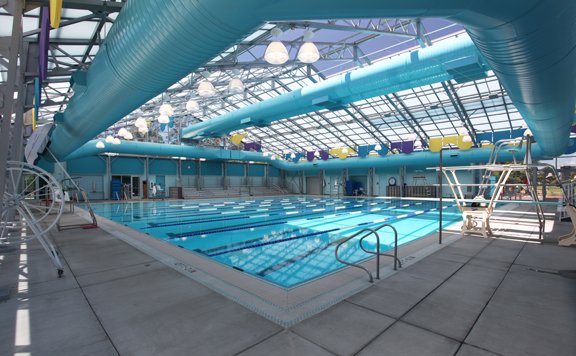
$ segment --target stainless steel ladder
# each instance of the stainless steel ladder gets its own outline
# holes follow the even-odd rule
[[[391,224],[383,224],[374,229],[370,228],[365,228],[341,240],[337,245],[335,251],[335,256],[338,261],[346,265],[362,269],[368,274],[370,283],[375,282],[372,273],[365,267],[357,263],[348,262],[339,257],[339,249],[343,244],[360,235],[364,234],[358,241],[361,249],[366,253],[376,255],[376,279],[380,279],[380,256],[394,257],[394,271],[403,266],[397,256],[398,242],[398,236],[397,231]],[[388,227],[392,229],[394,233],[394,250],[393,254],[381,253],[380,250],[380,238],[378,231],[385,227]],[[364,239],[372,235],[374,235],[376,239],[376,251],[368,251],[363,244]]]

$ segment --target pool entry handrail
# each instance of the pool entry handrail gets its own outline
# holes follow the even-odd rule
[[[370,228],[365,228],[341,240],[337,245],[335,251],[335,256],[338,261],[346,265],[362,269],[368,274],[370,283],[375,282],[372,273],[365,267],[358,263],[354,263],[348,262],[339,257],[339,250],[342,245],[354,238],[360,235],[364,234],[358,241],[361,249],[365,252],[376,256],[376,279],[380,279],[380,256],[394,257],[394,271],[403,266],[397,256],[398,238],[397,230],[391,224],[384,224],[374,229]],[[394,233],[394,254],[380,253],[380,238],[378,231],[385,227],[390,227]],[[376,239],[376,251],[369,251],[363,247],[364,238],[374,235]]]

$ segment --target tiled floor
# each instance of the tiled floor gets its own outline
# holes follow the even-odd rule
[[[576,355],[576,280],[561,271],[576,270],[576,249],[514,241],[465,237],[356,295],[288,329],[284,329],[173,270],[99,229],[65,231],[54,235],[66,265],[63,279],[55,279],[55,271],[44,251],[34,242],[17,249],[0,249],[0,296],[8,294],[8,300],[0,303],[0,355],[316,355],[555,355]]]

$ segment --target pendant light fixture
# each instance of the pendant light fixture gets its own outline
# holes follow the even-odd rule
[[[244,92],[245,87],[244,84],[240,78],[236,77],[230,80],[228,88],[229,92],[234,94],[238,94]]]
[[[168,124],[170,120],[168,115],[162,114],[157,119],[157,121],[161,124]]]
[[[201,97],[210,97],[215,95],[216,94],[216,90],[212,83],[208,80],[207,79],[199,83],[198,90],[198,95]]]
[[[310,64],[316,62],[320,58],[320,54],[317,47],[314,43],[310,41],[314,34],[311,30],[306,30],[303,36],[305,41],[300,48],[297,55],[298,60],[304,63]]]
[[[269,63],[275,65],[280,65],[285,63],[289,60],[289,55],[287,50],[283,43],[276,39],[270,43],[266,49],[264,56],[264,60]],[[280,36],[282,32],[277,26],[271,30],[271,35],[276,38]]]
[[[161,105],[159,109],[159,113],[162,115],[171,116],[173,115],[173,108],[170,103],[165,103]]]
[[[195,112],[199,110],[200,108],[199,104],[196,100],[190,99],[186,104],[186,110],[189,112]]]

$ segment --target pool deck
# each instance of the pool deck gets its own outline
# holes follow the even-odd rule
[[[24,245],[0,249],[0,355],[349,355],[556,355],[576,356],[576,249],[559,247],[552,243],[542,244],[534,243],[535,227],[522,221],[533,218],[527,213],[495,229],[500,237],[521,235],[526,240],[491,239],[464,237],[338,304],[289,328],[283,328],[159,262],[101,229],[71,230],[52,233],[66,265],[64,277],[59,280],[49,259],[36,240]],[[568,224],[555,222],[552,236],[569,231]],[[65,219],[79,219],[68,214]]]

